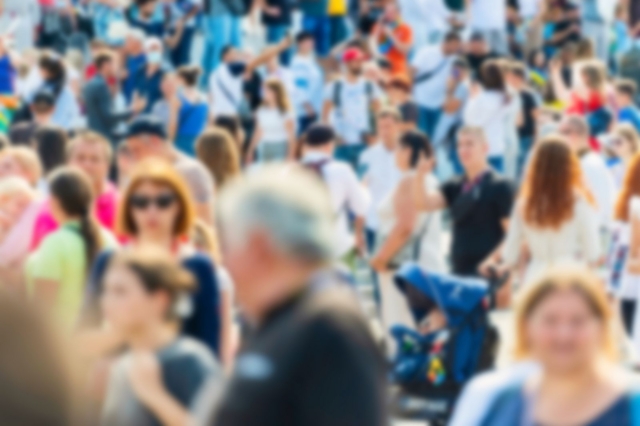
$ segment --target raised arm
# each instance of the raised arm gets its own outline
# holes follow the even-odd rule
[[[423,159],[419,165],[417,173],[414,176],[412,184],[410,189],[412,196],[414,207],[419,211],[429,212],[444,209],[447,205],[445,198],[440,191],[430,191],[426,184],[426,177],[433,171],[434,161],[433,157],[428,159]]]

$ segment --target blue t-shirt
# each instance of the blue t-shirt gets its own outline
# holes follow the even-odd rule
[[[8,55],[4,55],[3,57],[0,57],[0,94],[14,94],[14,83],[16,71],[15,70]]]
[[[634,106],[629,106],[621,109],[618,113],[618,122],[626,122],[632,124],[636,130],[640,132],[640,110]]]
[[[131,103],[135,89],[135,83],[138,71],[146,66],[146,57],[144,53],[136,56],[127,56],[126,61],[127,77],[122,81],[123,94],[127,102],[127,103]]]

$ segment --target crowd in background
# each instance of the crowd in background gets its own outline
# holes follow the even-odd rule
[[[390,423],[390,363],[402,348],[393,328],[401,325],[425,335],[454,327],[448,314],[431,303],[427,319],[418,321],[397,276],[405,265],[416,265],[425,273],[491,283],[499,276],[507,282],[482,304],[512,313],[514,356],[509,365],[476,378],[463,390],[451,425],[636,425],[638,397],[628,378],[640,364],[640,253],[640,8],[632,0],[6,0],[0,9],[0,330],[4,346],[0,351],[0,423],[32,425],[235,425],[376,426]]]

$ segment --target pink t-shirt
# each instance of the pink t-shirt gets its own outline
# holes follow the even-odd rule
[[[113,232],[117,212],[118,200],[118,195],[117,188],[111,182],[107,183],[104,192],[95,200],[94,207],[94,214],[102,226]],[[35,250],[47,235],[58,229],[58,225],[52,214],[49,201],[42,203],[42,208],[35,222],[31,246],[31,250]]]

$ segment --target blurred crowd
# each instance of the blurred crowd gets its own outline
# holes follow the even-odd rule
[[[633,371],[640,367],[640,99],[640,6],[630,0],[81,0],[4,0],[0,8],[0,334],[0,424],[54,425],[379,426],[410,417],[435,426],[559,425],[640,425]]]

